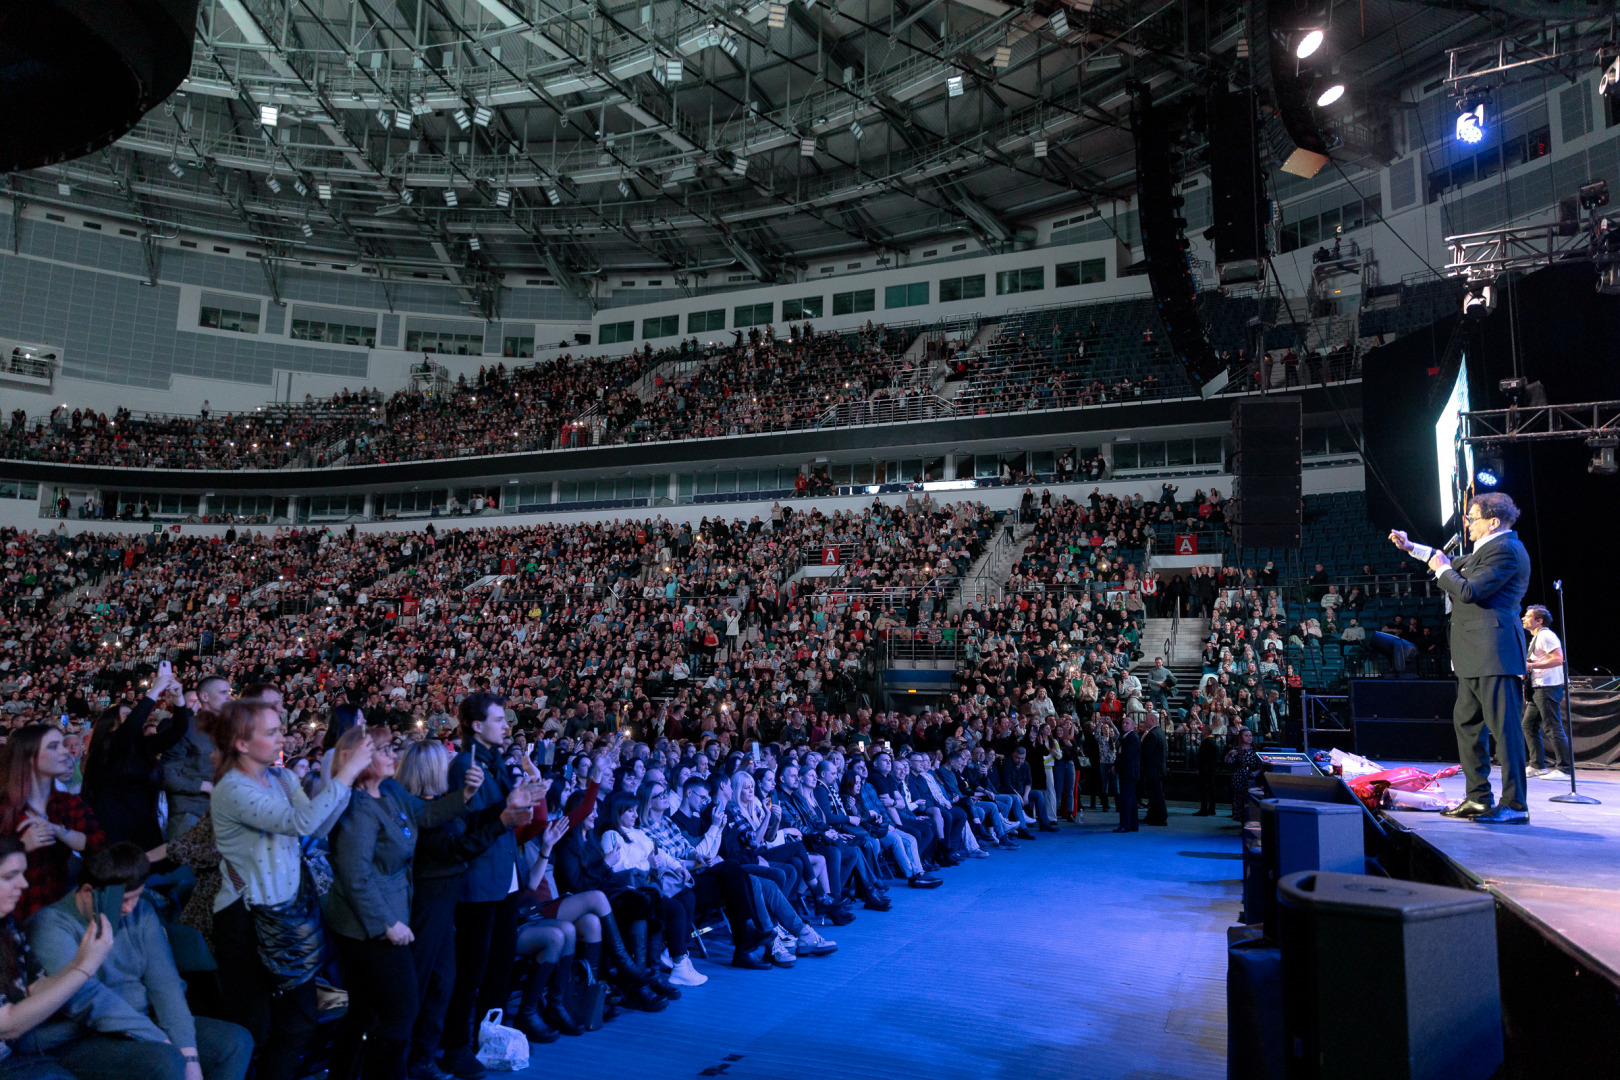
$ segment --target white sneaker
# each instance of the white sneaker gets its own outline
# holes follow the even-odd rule
[[[683,956],[673,967],[669,981],[678,986],[695,987],[708,982],[708,977],[697,972],[694,967],[689,956]]]
[[[1567,781],[1570,779],[1569,774],[1557,768],[1553,768],[1538,774],[1537,779],[1553,781]]]
[[[1527,778],[1540,778],[1549,770],[1532,767],[1527,767],[1526,773]]]
[[[659,965],[665,970],[672,970],[675,966],[674,962],[671,958],[666,947],[661,953],[658,959]]]

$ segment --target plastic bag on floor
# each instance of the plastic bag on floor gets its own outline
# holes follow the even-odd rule
[[[500,1071],[514,1071],[526,1069],[529,1063],[529,1044],[527,1038],[518,1030],[501,1024],[502,1010],[493,1008],[480,1022],[477,1059],[489,1069]]]
[[[1383,798],[1385,807],[1392,810],[1425,811],[1439,812],[1449,807],[1454,801],[1442,791],[1437,788],[1432,790],[1408,791],[1391,788],[1385,790]]]
[[[1365,757],[1334,748],[1329,755],[1330,761],[1348,783],[1354,778],[1383,771],[1383,766]]]

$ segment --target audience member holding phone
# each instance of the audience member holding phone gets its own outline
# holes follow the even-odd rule
[[[78,888],[34,915],[27,924],[29,942],[43,969],[54,974],[71,969],[86,934],[102,924],[112,929],[112,947],[96,974],[44,1024],[25,1037],[26,1043],[60,1062],[80,1080],[244,1080],[254,1047],[246,1029],[230,1022],[192,1015],[161,919],[152,905],[141,902],[151,864],[136,843],[120,842],[85,858]]]

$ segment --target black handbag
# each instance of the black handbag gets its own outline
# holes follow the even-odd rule
[[[307,866],[301,869],[299,888],[293,898],[277,904],[254,905],[243,899],[253,919],[259,960],[272,977],[277,994],[294,989],[310,981],[331,958],[330,943],[324,931],[318,892]],[[245,884],[231,865],[221,861],[239,894]]]

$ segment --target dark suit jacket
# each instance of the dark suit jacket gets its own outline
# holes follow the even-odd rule
[[[1530,568],[1528,553],[1514,531],[1508,531],[1482,548],[1458,560],[1436,577],[1437,584],[1452,600],[1449,639],[1454,671],[1460,677],[1525,676],[1527,644],[1520,619],[1520,606],[1527,590]]]
[[[1167,774],[1168,741],[1162,727],[1155,726],[1140,738],[1141,773],[1145,777],[1162,778]]]
[[[464,902],[488,902],[502,900],[509,892],[516,865],[516,842],[511,831],[504,831],[491,845],[473,858],[468,864],[460,900]],[[462,752],[453,759],[449,771],[450,791],[459,789],[474,760],[474,752],[485,773],[484,781],[473,798],[465,804],[469,812],[480,811],[497,804],[504,804],[513,787],[512,779],[499,752],[475,743],[473,752]]]
[[[1140,779],[1142,759],[1140,735],[1133,729],[1120,738],[1114,764],[1115,774],[1121,782],[1129,782],[1134,783]]]

